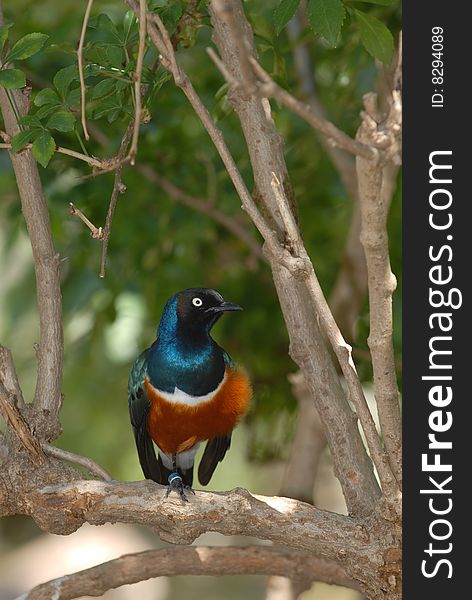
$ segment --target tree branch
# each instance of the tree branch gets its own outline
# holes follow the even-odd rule
[[[87,156],[73,150],[58,146],[55,150],[56,153],[67,155],[82,161],[97,169],[105,169],[109,167],[109,160],[100,160],[93,157]],[[4,143],[0,143],[0,149],[11,149],[11,143],[8,142]],[[28,144],[24,147],[27,149],[31,149],[33,144]],[[5,136],[9,139],[10,136]]]
[[[139,36],[138,53],[136,67],[136,71],[134,74],[135,86],[135,113],[133,133],[129,155],[132,167],[135,163],[135,158],[137,153],[139,134],[139,128],[141,123],[142,113],[142,94],[141,85],[143,62],[145,50],[145,44],[147,28],[146,13],[146,0],[139,0]]]
[[[118,194],[124,193],[126,189],[121,180],[121,174],[123,167],[123,162],[134,128],[133,122],[130,122],[123,136],[117,156],[117,166],[115,172],[113,188],[102,236],[102,244],[101,267],[99,277],[105,278],[108,246],[111,233],[112,220],[118,199]]]
[[[332,144],[356,156],[361,156],[370,160],[375,160],[377,155],[375,148],[363,143],[354,140],[330,122],[315,115],[309,105],[305,105],[275,83],[268,74],[253,57],[250,60],[254,70],[261,82],[259,89],[260,93],[267,97],[272,97],[307,121],[313,128],[325,135]]]
[[[227,215],[223,213],[215,207],[209,198],[207,199],[192,196],[176,186],[169,180],[161,175],[154,169],[148,165],[140,163],[136,163],[136,169],[150,181],[158,186],[172,199],[177,201],[210,218],[227,229],[232,234],[243,241],[248,247],[253,255],[261,260],[265,260],[262,253],[261,248],[254,236],[250,233],[246,227],[235,218]]]
[[[401,450],[401,419],[392,338],[393,333],[392,296],[396,286],[396,280],[391,270],[388,243],[387,220],[390,203],[382,192],[384,186],[384,174],[388,167],[358,157],[357,163],[362,221],[361,241],[364,247],[367,262],[370,316],[370,331],[368,342],[371,353],[374,375],[375,395],[378,407],[380,425],[384,441],[389,457],[392,470],[401,486],[402,463]],[[390,137],[391,146],[390,153],[393,160],[399,161],[399,138],[401,125],[400,94],[394,90],[389,114],[382,123],[378,123],[375,99],[371,94],[365,97],[366,111],[357,135],[359,139],[376,143],[379,137],[383,140],[386,135]]]
[[[228,535],[241,534],[266,539],[293,549],[307,551],[319,557],[341,564],[350,576],[370,567],[375,569],[382,561],[382,547],[367,532],[362,522],[334,513],[319,510],[307,504],[288,498],[257,496],[239,488],[226,492],[196,492],[185,505],[174,493],[167,497],[165,487],[149,481],[126,483],[121,482],[77,481],[69,484],[49,486],[29,491],[19,505],[20,512],[29,514],[42,529],[62,535],[72,533],[85,522],[96,525],[112,522],[135,523],[150,527],[163,539],[172,543],[189,544],[204,532],[213,531]]]
[[[97,476],[106,481],[111,481],[112,479],[111,475],[103,468],[90,458],[79,455],[43,442],[41,447],[45,453],[56,458],[80,465],[84,467],[92,474]]]
[[[91,235],[94,239],[99,239],[99,240],[103,239],[103,227],[96,227],[85,215],[81,210],[76,208],[74,204],[71,201],[69,204],[69,211],[71,215],[76,216],[87,226],[90,231]]]
[[[247,547],[199,547],[165,548],[126,555],[99,565],[42,584],[22,596],[22,600],[49,600],[53,597],[57,600],[69,600],[86,595],[93,596],[100,596],[110,589],[160,576],[191,575],[253,575],[288,574],[294,579],[306,578],[358,589],[358,584],[347,576],[342,568],[332,562],[305,555],[299,552],[264,546],[251,546]]]
[[[21,200],[22,210],[26,223],[32,248],[36,276],[37,300],[39,310],[40,334],[37,381],[33,405],[38,411],[35,426],[36,434],[43,439],[55,439],[60,433],[58,414],[62,402],[61,387],[63,356],[63,343],[61,297],[59,273],[59,256],[54,249],[47,205],[43,192],[36,162],[30,150],[27,149],[20,153],[10,153]],[[0,107],[3,117],[7,134],[11,137],[19,131],[17,120],[9,100],[4,90],[0,88]],[[26,88],[20,91],[11,91],[11,95],[19,110],[20,115],[24,116],[28,112],[31,89]]]
[[[85,94],[86,90],[84,77],[83,62],[83,50],[86,32],[88,23],[94,0],[88,0],[86,9],[83,20],[82,25],[77,54],[79,76],[81,97],[81,118],[82,126],[85,138],[89,141],[89,134],[87,129],[86,114],[86,105]]]

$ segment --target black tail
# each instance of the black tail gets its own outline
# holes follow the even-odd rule
[[[208,441],[201,460],[198,471],[198,479],[202,485],[207,485],[211,479],[212,475],[218,464],[218,462],[222,461],[227,451],[230,447],[231,441],[231,432],[229,435],[215,438]]]

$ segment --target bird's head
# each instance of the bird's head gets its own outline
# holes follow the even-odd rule
[[[206,288],[189,288],[178,293],[169,299],[164,310],[159,329],[159,333],[163,333],[162,329],[175,328],[176,331],[187,332],[204,332],[208,333],[215,323],[221,317],[224,312],[242,310],[241,306],[230,302],[226,302],[218,292],[212,289]]]

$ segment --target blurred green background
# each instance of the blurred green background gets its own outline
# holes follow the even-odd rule
[[[255,393],[252,411],[236,432],[231,452],[211,481],[212,490],[243,486],[256,493],[277,494],[294,429],[296,404],[286,377],[297,368],[288,356],[288,340],[268,266],[244,244],[212,219],[175,200],[135,168],[125,167],[122,175],[127,190],[119,199],[112,229],[106,278],[99,279],[101,246],[78,219],[69,214],[69,201],[82,210],[94,224],[103,226],[113,183],[113,173],[91,178],[88,165],[57,153],[46,169],[39,167],[50,210],[55,245],[61,257],[65,344],[64,401],[61,417],[64,432],[56,443],[65,449],[92,457],[117,479],[132,480],[142,479],[128,417],[126,390],[128,373],[135,357],[154,340],[157,323],[166,298],[182,288],[198,286],[211,287],[245,308],[243,313],[224,317],[214,330],[214,337],[250,373]],[[258,235],[241,210],[239,200],[213,146],[183,94],[169,81],[152,98],[150,122],[141,127],[138,159],[190,195],[214,202],[211,207],[237,220],[258,240]],[[304,239],[326,296],[330,293],[340,265],[352,207],[337,173],[309,125],[272,101],[274,119],[285,140],[285,155],[299,210]],[[0,151],[0,341],[13,352],[25,397],[31,399],[35,382],[34,343],[38,338],[34,274],[30,249],[8,153]],[[360,43],[358,30],[346,20],[341,44],[333,50],[307,28],[300,39],[309,43],[317,92],[330,118],[352,136],[359,123],[362,95],[376,87],[378,66]],[[14,23],[10,36],[13,41],[33,30],[49,34],[47,48],[22,64],[35,93],[51,84],[56,71],[73,63],[85,4],[67,0],[17,0],[2,3],[6,20]],[[177,53],[204,102],[217,120],[250,190],[253,186],[248,156],[237,118],[229,110],[222,79],[204,50],[211,44],[211,31],[203,2],[199,26]],[[243,3],[255,30],[261,62],[279,83],[301,98],[300,85],[293,62],[293,43],[285,31],[276,37],[273,22],[274,1],[252,1]],[[401,308],[401,203],[398,191],[393,200],[389,224],[392,267],[400,283],[394,298],[396,356],[400,358]],[[92,120],[92,138],[86,147],[91,155],[102,157],[115,155],[128,118],[125,110],[110,124],[106,116]],[[0,522],[0,556],[38,533],[30,521],[17,518]],[[364,10],[379,17],[396,35],[400,26],[400,9],[395,3],[391,6],[363,5]],[[93,16],[106,13],[120,29],[127,9],[123,2],[95,1]],[[225,592],[224,597],[263,597],[262,578],[259,585],[236,583],[236,596]],[[359,318],[359,337],[355,347],[367,351],[368,308],[366,303]],[[179,577],[171,585],[168,598],[196,597],[197,591],[179,587]],[[55,132],[57,144],[82,151],[74,134]],[[202,578],[198,594],[210,598],[222,598]],[[371,379],[370,363],[360,360],[357,365],[364,382]],[[85,55],[94,58],[92,46]]]

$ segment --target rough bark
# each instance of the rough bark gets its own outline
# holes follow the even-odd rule
[[[34,401],[36,430],[41,439],[49,440],[57,438],[60,432],[58,416],[62,400],[61,389],[63,354],[62,314],[59,265],[59,257],[54,248],[47,204],[42,188],[37,165],[30,149],[26,149],[19,153],[10,153],[21,201],[22,210],[26,223],[31,244],[35,268],[40,337],[37,351],[38,363],[37,380]],[[16,103],[20,116],[26,115],[29,107],[30,87],[19,91],[11,91],[8,97],[4,88],[0,88],[0,109],[2,113],[7,134],[11,137],[20,130],[9,97]]]
[[[168,548],[147,551],[123,556],[119,558],[79,572],[61,577],[38,586],[23,596],[21,600],[69,600],[86,595],[93,596],[100,596],[110,589],[161,576],[186,575],[264,575],[282,573],[290,574],[294,580],[306,577],[329,583],[342,581],[344,586],[358,589],[355,582],[347,577],[341,568],[333,563],[297,552],[261,546],[249,547],[202,547]]]
[[[79,528],[84,522],[99,525],[110,522],[137,523],[152,529],[164,540],[178,544],[191,544],[202,532],[213,531],[228,535],[242,534],[267,540],[294,550],[299,550],[340,565],[348,577],[358,582],[361,588],[375,598],[384,598],[373,594],[378,589],[378,581],[386,568],[392,569],[392,554],[395,550],[394,538],[388,536],[378,537],[378,519],[360,520],[317,509],[304,503],[289,498],[257,496],[238,488],[229,492],[197,492],[188,503],[183,503],[176,495],[166,496],[165,488],[149,481],[127,483],[117,482],[77,481],[67,484],[55,484],[43,487],[37,482],[25,482],[25,489],[16,484],[14,504],[10,501],[7,514],[26,514],[31,516],[41,528],[56,534],[67,535]],[[398,569],[399,556],[396,555],[395,568]],[[47,480],[46,472],[42,471],[42,479]],[[6,487],[9,480],[5,478]]]
[[[365,252],[367,264],[370,316],[370,331],[368,342],[372,358],[375,392],[381,429],[393,472],[401,485],[402,476],[401,435],[401,421],[398,389],[392,339],[393,325],[392,296],[396,286],[396,279],[391,270],[389,255],[387,220],[390,203],[386,194],[381,191],[389,186],[399,160],[398,130],[394,126],[400,118],[398,98],[393,97],[390,114],[379,122],[375,105],[375,98],[370,95],[365,98],[366,110],[357,138],[366,142],[382,141],[386,134],[392,136],[389,162],[385,164],[366,161],[361,157],[357,157],[357,165],[362,222],[361,239]],[[392,120],[391,127],[383,128],[384,121]]]

